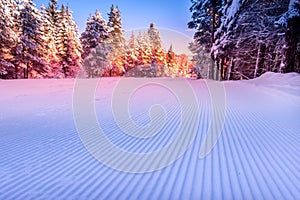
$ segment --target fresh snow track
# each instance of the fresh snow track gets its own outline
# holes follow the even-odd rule
[[[195,93],[199,106],[199,124],[196,137],[183,156],[170,165],[160,170],[146,173],[126,173],[111,169],[94,158],[83,145],[77,132],[73,117],[72,99],[75,80],[0,80],[0,128],[0,199],[145,199],[298,199],[300,195],[300,117],[300,75],[291,73],[286,75],[267,73],[261,77],[251,81],[224,82],[227,106],[225,122],[221,136],[210,154],[203,159],[199,158],[200,149],[210,125],[211,111],[211,101],[206,80],[188,80]],[[111,96],[120,78],[102,78],[95,94],[95,110],[100,126],[115,145],[130,152],[143,153],[157,151],[169,144],[180,125],[181,113],[177,99],[170,91],[151,85],[135,92],[128,102],[128,109],[133,121],[138,125],[145,125],[151,123],[148,112],[152,105],[159,104],[163,107],[166,115],[166,123],[159,133],[148,139],[142,139],[130,137],[122,132],[116,123],[111,108]],[[161,79],[164,81],[179,82],[178,79]],[[126,78],[133,83],[142,79]],[[159,120],[163,116],[156,115]],[[144,163],[128,163],[138,165]]]

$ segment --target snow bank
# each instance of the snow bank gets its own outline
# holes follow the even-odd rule
[[[248,81],[255,85],[272,89],[292,95],[300,97],[300,75],[297,73],[292,73],[284,74],[278,73],[268,72],[253,80]]]

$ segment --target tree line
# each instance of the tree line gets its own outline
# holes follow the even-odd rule
[[[216,80],[248,79],[257,77],[268,71],[284,73],[289,72],[300,72],[300,2],[296,0],[197,0],[192,0],[192,5],[190,9],[192,16],[192,20],[188,23],[188,27],[196,30],[194,37],[194,42],[190,44],[190,48],[194,55],[193,59],[196,63],[196,70],[199,75]]]
[[[78,38],[78,29],[76,24],[73,20],[72,13],[69,7],[63,5],[58,10],[57,0],[50,0],[48,7],[43,6],[38,10],[32,0],[2,0],[0,4],[0,24],[1,28],[0,39],[0,74],[2,78],[52,78],[73,77],[77,74],[77,69],[82,60],[81,56],[82,48],[81,44]]]
[[[124,36],[124,31],[122,28],[121,14],[119,8],[112,6],[108,15],[108,23],[103,19],[100,12],[97,11],[87,19],[86,26],[84,32],[80,35],[76,24],[73,19],[72,12],[68,6],[63,5],[59,7],[57,0],[50,0],[47,7],[43,6],[38,10],[32,0],[2,0],[0,4],[0,77],[9,79],[30,78],[72,78],[77,76],[78,74],[85,77],[110,76],[121,76],[125,75],[132,76],[187,76],[191,70],[192,64],[186,55],[176,55],[171,46],[169,50],[162,49],[161,40],[158,29],[152,23],[146,32],[132,33],[127,42]]]
[[[176,55],[173,50],[171,45],[168,51],[162,48],[160,33],[153,23],[151,23],[149,29],[143,32],[139,31],[138,33],[132,32],[130,38],[126,42],[124,35],[124,31],[122,28],[122,21],[120,15],[120,10],[116,7],[112,6],[108,15],[108,23],[103,19],[100,12],[96,11],[94,15],[90,16],[86,24],[86,29],[82,34],[80,39],[83,47],[83,66],[84,72],[83,76],[87,77],[108,76],[138,76],[155,77],[160,76],[183,77],[188,76],[192,68],[192,64],[186,55]]]

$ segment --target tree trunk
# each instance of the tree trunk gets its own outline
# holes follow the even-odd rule
[[[277,72],[277,68],[278,64],[277,66],[278,62],[278,52],[276,49],[275,55],[273,69],[272,67],[271,71],[276,72]]]
[[[254,73],[254,78],[258,77],[257,76],[257,74],[259,66],[260,59],[261,53],[261,44],[259,44],[258,51],[257,55],[255,68]]]
[[[26,68],[24,68],[24,79],[28,79],[28,71],[29,65],[30,64],[26,63]]]
[[[263,44],[261,46],[261,52],[259,66],[258,70],[258,74],[259,76],[263,74],[265,70],[266,71],[268,70],[266,69],[268,68],[264,67],[265,62],[266,46],[267,45]]]
[[[228,80],[228,74],[230,65],[229,67],[228,62],[228,58],[226,58],[223,65],[223,72],[224,70],[223,75],[223,80]]]
[[[216,0],[212,0],[212,24],[211,28],[212,26],[211,39],[211,44],[213,47],[214,41],[215,29],[216,13]]]
[[[209,66],[208,65],[207,74],[207,79],[208,79],[212,78],[210,76],[211,71],[211,67]]]
[[[214,79],[215,67],[215,62],[213,58],[213,57],[212,55],[211,64],[210,75],[209,79]]]
[[[232,80],[233,78],[234,64],[234,59],[232,56],[230,63],[228,76],[228,80]]]
[[[215,76],[215,80],[220,80],[220,63],[219,59],[216,59],[216,65]]]
[[[216,13],[216,0],[212,0],[212,14],[211,35],[211,47],[212,47],[215,41],[214,39],[215,33],[215,29]],[[213,55],[211,55],[212,62],[211,73],[210,77],[211,79],[215,79],[215,59]]]
[[[259,76],[263,73],[263,69],[265,57],[265,52],[266,48],[265,45],[260,43],[259,46],[257,56],[255,68],[254,74],[254,78],[255,78]],[[248,75],[247,75],[248,77],[250,76]]]
[[[290,19],[288,23],[288,30],[286,34],[287,49],[285,57],[286,57],[286,64],[285,62],[286,67],[285,72],[294,72],[295,70],[295,61],[297,46],[297,34],[299,34],[300,30],[299,26],[300,20],[300,19],[295,17],[295,18]]]
[[[15,73],[15,79],[18,79],[18,68],[19,67],[15,66],[15,71],[14,69]]]
[[[221,81],[224,80],[224,74],[225,76],[224,67],[224,58],[222,58],[221,60],[221,64],[220,68],[221,66],[220,73],[221,73],[220,78]]]
[[[282,55],[281,62],[280,61],[279,71],[280,73],[284,73],[285,69],[285,55]]]

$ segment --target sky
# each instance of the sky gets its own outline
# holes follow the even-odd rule
[[[191,15],[189,11],[191,4],[190,0],[121,0],[86,0],[82,1],[78,0],[58,0],[58,4],[68,4],[73,12],[73,18],[77,23],[79,27],[81,33],[84,29],[86,21],[89,15],[94,13],[96,9],[100,11],[105,19],[107,19],[107,14],[110,10],[111,5],[113,4],[118,6],[121,12],[121,16],[123,23],[123,28],[127,31],[134,29],[138,29],[148,27],[151,23],[155,23],[156,27],[162,28],[173,29],[189,36],[193,35],[192,31],[187,29],[187,22],[191,19]],[[50,0],[33,0],[36,4],[38,8],[43,4],[47,6],[49,1]]]
[[[102,17],[107,20],[107,14],[110,10],[111,5],[113,4],[118,6],[121,12],[121,17],[123,24],[123,29],[128,32],[135,30],[141,30],[149,27],[150,23],[154,23],[157,28],[162,30],[167,37],[163,38],[162,39],[166,48],[172,44],[174,49],[178,53],[190,53],[187,49],[188,44],[187,43],[192,41],[193,31],[187,28],[187,24],[191,18],[191,14],[189,11],[191,4],[191,0],[83,0],[58,0],[59,5],[63,4],[68,5],[73,12],[73,17],[78,26],[80,33],[84,31],[87,18],[97,10],[98,10],[102,13]],[[33,0],[39,9],[42,4],[47,6],[50,0]]]

